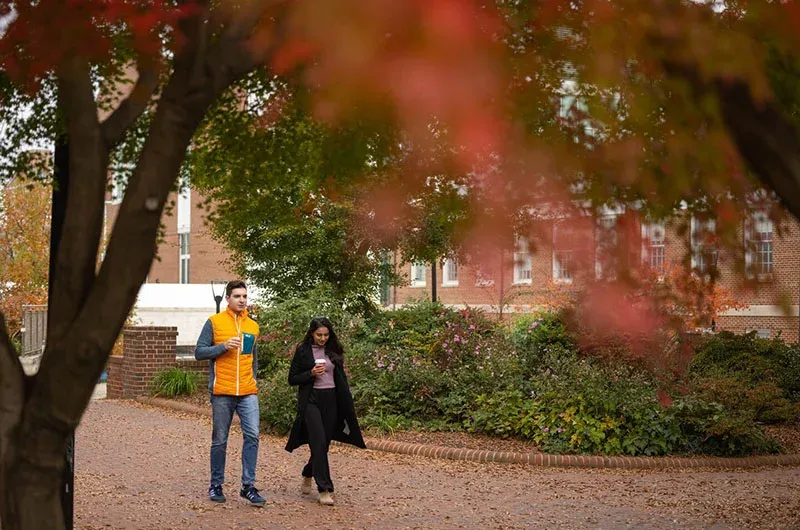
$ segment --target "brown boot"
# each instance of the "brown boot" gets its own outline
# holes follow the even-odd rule
[[[323,505],[331,506],[334,505],[334,500],[331,494],[332,493],[327,491],[323,491],[319,493],[319,503]]]
[[[313,479],[310,477],[303,477],[301,485],[301,494],[303,495],[307,495],[311,493],[312,489]]]

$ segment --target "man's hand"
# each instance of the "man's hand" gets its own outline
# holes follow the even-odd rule
[[[226,348],[226,350],[232,351],[233,350],[237,350],[240,348],[241,344],[240,337],[239,339],[238,335],[227,340],[224,344]]]

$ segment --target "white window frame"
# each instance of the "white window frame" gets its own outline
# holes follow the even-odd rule
[[[427,264],[423,262],[411,262],[410,277],[410,287],[417,288],[426,287],[427,283]]]
[[[770,278],[774,272],[775,265],[774,236],[775,232],[774,223],[766,210],[760,209],[751,211],[745,221],[745,240],[746,246],[745,259],[746,271],[749,278],[756,277],[760,279]],[[769,258],[766,262],[758,255],[768,254]],[[765,234],[757,238],[756,234]],[[765,263],[768,265],[765,271]],[[768,250],[763,250],[768,246]]]
[[[178,234],[179,258],[179,283],[184,284],[190,283],[191,274],[190,273],[190,232],[182,232]]]
[[[456,260],[447,257],[442,263],[442,286],[459,286],[458,273],[458,264]]]
[[[191,231],[191,188],[185,187],[179,192],[176,203],[176,229],[178,233],[186,233]]]
[[[529,249],[527,240],[523,238],[517,237],[515,244],[515,251],[513,255],[513,285],[531,285],[533,273],[532,268],[532,257]]]
[[[705,251],[702,239],[705,233],[714,234],[716,231],[716,219],[710,219],[702,220],[692,216],[691,221],[690,239],[691,251],[691,265],[692,269],[702,274],[708,274],[709,270],[709,266],[705,262],[705,257],[710,257],[714,267],[718,267],[719,249],[713,248],[707,252]]]
[[[613,265],[614,259],[613,250],[616,249],[619,243],[619,238],[617,230],[617,217],[616,213],[597,217],[595,231],[595,276],[597,280],[604,279],[612,280],[616,279],[616,269]],[[604,265],[603,260],[604,254],[607,259],[605,265],[612,270],[609,271],[604,270]],[[610,236],[612,241],[605,239]]]
[[[557,245],[559,228],[561,223],[556,222],[553,226],[553,243],[552,266],[552,273],[553,281],[557,283],[572,283],[574,271],[572,270],[574,249],[571,247],[567,250],[559,250]],[[565,269],[568,274],[564,274]],[[569,259],[564,260],[565,257]]]
[[[648,269],[657,273],[662,276],[666,267],[666,227],[664,221],[650,221],[648,222],[643,222],[641,226],[642,254],[642,262]]]

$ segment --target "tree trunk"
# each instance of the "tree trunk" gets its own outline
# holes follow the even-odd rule
[[[13,483],[13,487],[3,489],[2,524],[4,530],[61,529],[65,527],[61,485],[68,440],[79,422],[120,330],[133,304],[155,254],[155,243],[162,211],[176,178],[191,138],[212,98],[209,93],[187,95],[178,83],[165,89],[139,163],[126,193],[102,267],[92,280],[74,315],[65,322],[68,312],[62,312],[52,324],[64,330],[61,336],[49,336],[45,354],[35,382],[26,398],[17,424],[11,427],[0,426],[0,434],[10,432],[8,448],[3,459],[5,484]],[[73,197],[70,193],[66,214],[67,220],[84,212],[71,208]],[[59,268],[51,282],[57,287]],[[63,238],[58,258],[63,258]],[[66,230],[63,237],[71,237]]]
[[[52,209],[50,235],[49,277],[55,277],[56,258],[58,254],[65,218],[69,186],[69,147],[66,133],[62,133],[57,136],[55,143],[54,164],[54,182],[58,184],[53,188],[52,197]],[[74,495],[74,432],[69,435],[65,451],[64,466],[60,488],[62,510],[65,530],[72,530],[74,525],[73,511]],[[53,284],[49,283],[48,301],[53,300],[52,291]],[[49,316],[52,311],[48,311]]]

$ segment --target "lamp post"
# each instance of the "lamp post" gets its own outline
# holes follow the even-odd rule
[[[216,305],[216,312],[219,313],[221,309],[220,308],[221,302],[223,298],[222,292],[223,294],[227,282],[226,280],[218,279],[211,279],[210,282],[212,291],[212,295]],[[219,294],[216,293],[215,285],[221,286],[221,290]]]

